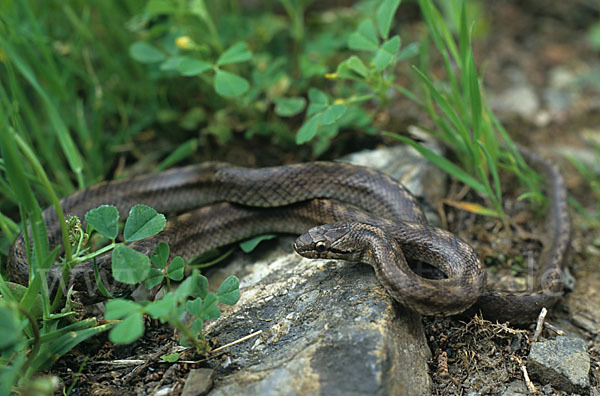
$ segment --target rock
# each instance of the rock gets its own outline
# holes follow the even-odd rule
[[[582,313],[574,313],[571,318],[571,322],[578,327],[586,331],[591,334],[597,334],[600,332],[600,328],[598,323],[596,319],[592,318],[586,317],[586,315]]]
[[[213,369],[205,368],[195,369],[190,370],[183,389],[181,396],[204,396],[209,392],[213,385],[213,383],[215,372]]]
[[[541,342],[533,343],[528,357],[527,368],[530,376],[535,379],[544,384],[550,384],[555,388],[570,393],[585,393],[589,391],[590,385],[589,375],[590,365],[590,358],[586,351],[586,343],[583,339],[560,336],[555,339]]]
[[[506,79],[508,83],[508,87],[503,92],[497,93],[488,93],[488,102],[493,111],[499,113],[506,115],[518,115],[530,121],[534,121],[540,109],[540,100],[533,87],[528,80],[526,75],[520,70],[515,68],[509,68],[506,74]]]
[[[524,382],[522,381],[514,381],[510,383],[509,383],[506,390],[502,393],[502,396],[528,396],[529,392]]]
[[[579,146],[563,145],[556,147],[554,151],[563,156],[574,158],[583,164],[585,168],[599,176],[600,174],[600,162],[598,159],[598,152],[596,148],[600,146],[600,129],[587,128],[577,133],[578,137],[583,143]]]
[[[543,94],[546,106],[551,113],[564,113],[573,107],[573,102],[578,95],[577,92],[577,77],[575,73],[562,66],[556,67],[549,71],[549,82]]]
[[[209,274],[210,283],[218,285],[224,276],[234,274],[241,278],[241,299],[235,306],[225,309],[221,318],[208,324],[205,332],[209,340],[217,340],[217,346],[226,344],[258,331],[260,335],[230,347],[228,354],[220,362],[212,361],[217,374],[211,395],[251,394],[272,395],[290,394],[359,395],[430,395],[431,387],[427,362],[431,355],[424,336],[420,316],[400,306],[391,299],[376,279],[372,268],[364,264],[339,261],[304,259],[293,252],[291,245],[295,237],[285,237],[267,243],[268,249],[259,249],[251,255],[241,255],[225,268]],[[418,168],[433,167],[409,148],[392,148],[350,157],[352,162],[363,161],[400,175],[410,174],[411,190],[415,191],[424,180],[431,184],[431,170],[425,171]],[[420,181],[414,185],[412,179]]]
[[[540,101],[532,86],[528,85],[516,85],[509,88],[493,99],[494,109],[501,113],[510,114],[516,114],[521,116],[526,119],[531,120],[533,119],[540,107]]]

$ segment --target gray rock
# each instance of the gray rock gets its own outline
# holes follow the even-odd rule
[[[583,339],[560,336],[555,339],[541,342],[534,343],[531,348],[528,358],[527,367],[530,376],[543,384],[548,384],[559,390],[571,393],[581,393],[588,392],[590,387],[589,373],[590,367],[590,358],[586,351],[586,343]]]
[[[213,383],[215,372],[213,369],[205,368],[201,368],[199,369],[192,369],[188,375],[181,396],[204,396],[209,392],[213,385]]]
[[[511,68],[506,74],[506,78],[508,82],[508,88],[499,93],[490,92],[488,95],[488,102],[493,111],[507,115],[518,115],[528,120],[533,121],[540,109],[541,105],[540,100],[532,85],[528,80],[526,75],[519,69]]]
[[[495,109],[501,113],[516,114],[521,116],[526,119],[532,120],[540,108],[540,101],[532,86],[528,85],[517,85],[509,88],[496,97],[495,97],[493,101]]]
[[[577,90],[577,77],[575,73],[562,66],[558,66],[549,71],[549,83],[543,94],[548,110],[552,113],[563,113],[569,110],[573,105],[573,101],[579,96]]]
[[[524,382],[522,381],[514,381],[510,383],[509,383],[506,390],[502,393],[502,396],[528,396],[529,392]]]
[[[241,279],[241,299],[235,306],[226,308],[221,318],[206,327],[207,337],[222,345],[235,341],[260,330],[260,335],[231,347],[219,364],[213,362],[217,371],[214,387],[209,395],[253,394],[270,395],[428,395],[432,393],[427,363],[431,355],[424,336],[420,316],[400,306],[391,299],[376,279],[372,268],[365,264],[326,260],[309,260],[296,255],[291,248],[293,237],[284,237],[267,243],[268,247],[250,255],[241,255],[225,268],[209,274],[210,283],[217,286],[225,275],[235,274]],[[349,157],[354,162],[361,161],[404,176],[406,167],[412,169],[411,177],[432,184],[432,170],[422,171],[417,168],[432,167],[410,148],[391,148],[370,153]]]
[[[586,129],[578,134],[583,142],[581,146],[562,145],[554,148],[554,151],[566,157],[572,157],[583,163],[586,168],[598,175],[600,175],[600,162],[598,159],[598,152],[596,148],[600,145],[600,129]]]

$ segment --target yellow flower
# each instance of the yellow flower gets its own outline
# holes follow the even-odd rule
[[[181,36],[175,39],[175,41],[177,46],[181,49],[188,49],[190,48],[192,44],[192,40],[187,36]]]

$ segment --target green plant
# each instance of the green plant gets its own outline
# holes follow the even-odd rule
[[[184,128],[200,128],[201,135],[214,137],[221,145],[229,142],[237,131],[244,131],[244,137],[263,136],[285,149],[294,149],[295,119],[305,108],[307,92],[311,82],[324,75],[343,47],[348,30],[346,20],[354,17],[328,16],[328,23],[313,24],[311,32],[306,29],[304,16],[307,6],[313,1],[290,1],[266,2],[266,7],[245,9],[243,13],[236,2],[211,3],[200,0],[176,3],[159,0],[149,0],[140,17],[139,40],[130,46],[130,55],[164,78],[188,81],[209,100],[193,106],[181,118],[180,125]],[[358,128],[370,131],[371,116],[359,106],[346,114],[337,114],[327,129],[323,127],[311,143],[315,157],[322,154],[341,128]],[[400,43],[396,37],[382,49],[380,62],[385,62],[386,54]],[[288,15],[282,15],[271,10],[279,2]],[[339,37],[332,32],[341,32]]]
[[[81,342],[109,328],[109,326],[97,324],[94,318],[66,324],[62,320],[75,315],[67,305],[66,312],[56,313],[49,296],[41,291],[47,289],[45,274],[54,261],[57,250],[50,251],[40,207],[33,194],[31,183],[25,170],[25,163],[32,168],[38,181],[44,187],[54,203],[58,206],[58,201],[45,172],[27,144],[9,128],[0,105],[0,132],[1,152],[7,178],[4,182],[20,205],[22,223],[29,226],[23,228],[26,232],[26,242],[32,241],[32,253],[28,261],[31,269],[29,287],[10,287],[0,275],[0,291],[2,295],[0,302],[3,318],[2,338],[8,340],[0,350],[2,385],[8,395],[11,386],[19,381],[25,382],[38,371],[47,367],[59,357]],[[65,246],[65,257],[71,258],[71,246],[68,242]],[[38,316],[42,317],[41,327],[38,327]],[[64,225],[65,240],[69,241]],[[64,217],[59,210],[59,217]]]
[[[595,169],[574,156],[570,155],[566,157],[582,176],[586,182],[594,200],[595,206],[591,212],[587,210],[584,206],[573,198],[570,198],[569,202],[576,210],[587,222],[591,226],[595,228],[600,227],[600,177]],[[592,148],[594,149],[596,162],[600,164],[600,145],[596,142],[592,142]]]
[[[313,88],[308,91],[309,103],[304,122],[298,131],[295,142],[302,144],[310,141],[316,137],[329,140],[338,134],[339,129],[346,126],[349,120],[357,120],[357,126],[363,126],[363,122],[369,120],[360,104],[375,99],[379,101],[380,106],[386,106],[390,99],[388,91],[392,87],[394,75],[390,72],[398,62],[415,54],[418,48],[415,44],[409,45],[400,52],[401,42],[400,36],[396,35],[390,38],[390,30],[394,15],[400,3],[400,0],[387,0],[380,3],[376,10],[377,27],[370,18],[361,22],[356,30],[346,36],[347,45],[351,50],[369,52],[369,60],[366,64],[360,57],[353,55],[340,63],[335,72],[327,75],[329,79],[340,81],[347,80],[355,83],[349,97],[332,99],[323,91]]]
[[[600,23],[596,23],[589,27],[587,34],[589,43],[596,49],[600,49]]]
[[[100,326],[94,318],[79,321],[65,325],[59,324],[59,320],[47,320],[43,322],[42,327],[38,327],[37,320],[30,312],[25,310],[16,302],[12,301],[3,293],[4,298],[0,299],[0,318],[2,322],[0,333],[4,341],[0,347],[0,394],[9,395],[17,387],[24,393],[36,390],[45,394],[52,394],[55,385],[52,379],[47,377],[32,378],[38,371],[46,369],[60,357],[82,342],[109,329],[113,325],[107,324]]]
[[[423,104],[437,128],[432,133],[449,147],[460,164],[462,169],[450,166],[440,157],[430,152],[426,156],[489,200],[493,210],[478,210],[480,214],[492,215],[505,219],[502,204],[502,192],[499,180],[498,168],[503,168],[516,175],[519,179],[531,192],[523,196],[543,201],[540,192],[539,179],[523,160],[512,140],[485,102],[485,97],[481,93],[478,75],[471,47],[471,28],[467,20],[466,2],[454,2],[455,14],[460,15],[458,38],[457,42],[443,22],[443,17],[431,2],[419,1],[432,40],[442,57],[448,83],[430,78],[419,68],[414,68],[422,79],[424,95]],[[428,151],[413,144],[424,154]],[[453,69],[456,64],[457,74]]]
[[[159,106],[159,97],[156,88],[145,76],[145,70],[127,56],[128,33],[124,28],[133,10],[139,7],[140,1],[130,1],[125,4],[115,1],[108,1],[92,5],[86,2],[71,1],[54,4],[44,1],[3,1],[0,28],[0,48],[2,59],[0,101],[17,132],[34,148],[39,160],[47,170],[61,196],[100,179],[111,165],[110,160],[114,147],[124,144],[137,132],[153,121],[145,114],[154,114]],[[137,84],[123,84],[134,80]],[[75,182],[68,176],[73,173]]]
[[[95,230],[110,241],[108,245],[92,253],[86,254],[80,248],[83,240],[88,240],[87,233],[79,233],[78,248],[73,260],[76,263],[93,260],[93,258],[112,250],[111,268],[114,279],[120,282],[133,285],[144,282],[147,288],[151,289],[166,281],[167,290],[170,290],[170,280],[181,281],[184,276],[184,260],[178,256],[169,261],[170,249],[167,243],[159,242],[150,258],[128,246],[127,243],[134,242],[158,234],[166,224],[165,217],[146,205],[137,205],[132,208],[123,228],[123,242],[117,242],[119,214],[115,206],[104,205],[88,212],[85,217],[90,230]],[[114,343],[130,343],[142,336],[144,329],[142,315],[147,314],[177,328],[183,335],[186,344],[195,346],[199,353],[206,353],[208,349],[202,330],[203,322],[208,319],[213,320],[221,316],[216,302],[233,305],[240,299],[239,280],[233,276],[228,277],[215,293],[208,293],[208,280],[196,270],[174,292],[168,291],[159,301],[138,303],[121,299],[112,299],[106,305],[107,312],[106,318],[110,320],[120,320],[111,331],[109,337]],[[182,315],[186,311],[195,319],[191,326],[186,326],[182,321]],[[101,290],[107,298],[112,298],[104,288],[99,284]],[[98,275],[95,280],[100,283]],[[191,296],[195,299],[188,301]]]
[[[202,331],[203,325],[206,320],[214,320],[220,317],[221,312],[217,306],[217,302],[228,305],[234,305],[240,299],[239,281],[236,277],[230,276],[221,284],[216,293],[208,293],[208,279],[199,274],[198,270],[194,270],[192,274],[174,291],[167,292],[161,299],[151,302],[137,303],[129,300],[117,299],[109,301],[106,305],[106,318],[110,320],[120,320],[110,332],[109,337],[114,343],[125,344],[133,342],[143,335],[144,327],[142,315],[147,314],[153,318],[169,324],[180,331],[182,344],[195,347],[198,353],[204,354],[210,349]],[[185,323],[182,318],[186,311],[193,319],[190,327]]]
[[[405,136],[394,133],[384,133],[412,146],[436,165],[472,188],[487,200],[489,207],[468,203],[461,207],[480,214],[498,217],[505,220],[499,174],[499,169],[503,168],[515,174],[531,193],[522,194],[524,198],[532,198],[541,203],[539,179],[523,160],[508,134],[488,107],[482,94],[471,46],[471,31],[468,23],[465,1],[447,2],[446,8],[452,10],[454,15],[460,15],[457,41],[432,1],[419,1],[430,38],[441,57],[447,80],[432,77],[427,55],[428,41],[422,40],[420,55],[422,65],[414,68],[418,78],[417,89],[412,91],[397,84],[393,71],[397,63],[419,51],[419,46],[412,44],[400,51],[400,39],[397,35],[388,39],[392,21],[400,0],[383,0],[374,10],[376,24],[369,18],[360,23],[356,31],[347,36],[348,48],[369,54],[366,61],[354,54],[339,64],[336,71],[329,76],[337,81],[349,80],[354,83],[352,97],[330,99],[326,93],[314,89],[309,92],[309,105],[304,123],[297,134],[297,143],[304,143],[338,121],[351,106],[356,107],[368,100],[377,99],[379,106],[386,106],[393,94],[403,94],[420,105],[429,115],[436,127],[427,130],[446,145],[459,163],[458,165]]]
[[[108,324],[98,325],[95,319],[82,320],[64,324],[63,318],[71,318],[76,314],[71,309],[69,299],[59,315],[52,306],[59,307],[60,297],[51,306],[48,293],[36,293],[34,303],[27,310],[22,297],[33,292],[33,279],[28,287],[6,283],[0,275],[0,318],[4,324],[0,329],[0,336],[4,341],[0,346],[0,380],[8,386],[25,383],[36,372],[47,367],[61,356],[83,341],[111,328],[109,338],[116,343],[130,343],[142,336],[144,329],[142,315],[147,314],[178,329],[182,335],[182,344],[194,346],[199,353],[207,353],[209,347],[202,332],[203,321],[216,319],[221,315],[216,302],[233,305],[240,299],[239,280],[232,276],[226,279],[215,293],[208,293],[208,280],[196,270],[180,286],[176,291],[168,291],[159,301],[138,303],[121,299],[113,299],[102,285],[96,269],[96,280],[101,291],[110,300],[106,305],[106,318],[113,321]],[[80,220],[74,217],[68,220],[69,245],[74,249],[71,260],[63,263],[64,279],[69,279],[70,270],[80,263],[89,261],[112,250],[112,275],[118,281],[133,285],[143,282],[149,288],[154,288],[166,280],[168,290],[171,280],[182,281],[184,274],[184,260],[178,256],[168,262],[170,250],[166,243],[159,243],[150,258],[132,249],[127,244],[155,235],[163,229],[166,223],[164,216],[147,206],[137,205],[132,208],[123,227],[123,242],[115,242],[119,229],[119,213],[114,206],[103,205],[86,213],[85,218],[88,224],[88,230],[82,230]],[[110,241],[108,245],[92,252],[88,250],[94,231]],[[195,320],[189,325],[183,322],[184,311]],[[46,278],[41,276],[42,291],[48,289]],[[39,328],[37,323],[41,316],[43,328]],[[45,309],[40,310],[38,304]]]
[[[56,259],[58,248],[50,250],[40,207],[33,194],[30,178],[26,173],[27,166],[32,169],[37,181],[45,188],[58,214],[59,221],[62,226],[64,254],[62,259],[63,285],[69,277],[71,270],[80,263],[89,261],[112,250],[112,273],[116,280],[130,284],[145,282],[150,287],[154,287],[164,279],[182,280],[183,276],[183,259],[175,258],[167,265],[169,253],[168,245],[158,244],[152,259],[130,248],[127,244],[156,234],[162,230],[166,223],[165,217],[147,206],[137,205],[132,208],[123,229],[124,242],[117,242],[119,214],[114,206],[102,206],[88,212],[85,217],[90,229],[83,231],[78,218],[65,218],[53,187],[32,149],[7,124],[0,105],[0,137],[2,158],[7,180],[3,180],[11,195],[19,202],[26,246],[32,245],[32,253],[28,252],[30,275],[28,287],[8,284],[0,274],[0,314],[6,325],[0,329],[0,336],[7,341],[0,349],[0,374],[5,387],[26,383],[36,372],[45,368],[81,342],[115,326],[114,338],[120,342],[127,341],[120,335],[126,327],[127,333],[136,335],[132,341],[140,336],[138,316],[130,314],[122,322],[100,325],[93,318],[68,323],[77,316],[70,306],[70,297],[62,307],[62,287],[59,287],[54,301],[50,300],[46,275]],[[218,318],[217,300],[231,305],[239,299],[238,280],[229,277],[216,295],[204,293],[202,288],[184,288],[160,304],[150,305],[146,312],[174,325],[182,331],[187,340],[201,352],[208,350],[202,334],[198,341],[194,332],[201,332],[202,320]],[[197,298],[193,301],[200,301],[202,309],[193,304],[187,306],[190,313],[198,318],[190,330],[181,321],[181,310],[165,306],[166,302],[182,305],[190,295]],[[91,231],[96,231],[110,241],[108,245],[93,252],[88,251]],[[108,310],[112,318],[120,319],[117,308]],[[198,279],[201,275],[195,274],[190,282]],[[108,296],[100,283],[100,289]],[[141,319],[141,310],[137,313]],[[41,327],[37,326],[41,318]]]
[[[155,89],[149,84],[141,84],[123,89],[120,78],[130,81],[141,80],[141,68],[127,56],[114,56],[126,42],[123,27],[129,14],[127,7],[115,7],[116,2],[103,2],[92,12],[88,3],[64,2],[58,4],[42,1],[5,1],[1,5],[0,30],[0,208],[2,212],[0,218],[0,262],[5,263],[9,245],[21,228],[25,231],[27,245],[33,247],[29,260],[31,273],[28,287],[9,284],[0,275],[0,305],[3,317],[2,338],[9,340],[0,350],[0,394],[9,394],[13,385],[19,384],[22,392],[47,392],[51,383],[42,378],[32,379],[36,372],[46,368],[62,355],[83,341],[108,329],[113,325],[99,325],[95,319],[76,320],[69,304],[62,306],[60,295],[53,301],[42,291],[47,289],[45,274],[56,259],[57,250],[50,251],[40,206],[51,204],[59,208],[57,198],[102,177],[110,165],[112,145],[124,144],[144,123],[129,124],[129,120],[135,119],[141,103],[151,107],[157,103]],[[63,212],[58,210],[63,236],[65,275],[69,270],[78,251],[71,246]],[[107,40],[97,41],[98,28],[115,31]],[[14,212],[20,212],[20,225],[13,220]],[[39,203],[35,196],[43,197]]]

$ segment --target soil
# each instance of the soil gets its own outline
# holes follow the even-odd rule
[[[567,181],[571,196],[591,210],[594,204],[588,186],[573,166],[556,153],[560,147],[586,148],[583,131],[596,128],[600,119],[600,82],[580,84],[564,108],[549,110],[543,98],[554,71],[562,69],[582,78],[600,70],[599,52],[586,41],[587,29],[600,18],[600,7],[593,1],[504,1],[482,3],[489,18],[482,21],[487,32],[474,43],[476,58],[485,62],[484,84],[488,93],[497,94],[510,88],[508,75],[516,69],[542,100],[539,110],[530,117],[511,114],[498,114],[513,139],[526,146],[544,149],[559,163]],[[519,329],[506,324],[491,323],[477,317],[467,321],[451,318],[424,318],[426,334],[433,356],[430,365],[436,395],[501,395],[513,381],[523,381],[523,367],[531,344],[532,328]],[[148,394],[162,385],[181,381],[191,368],[202,367],[199,363],[174,366],[160,362],[160,354],[172,351],[177,345],[177,337],[169,327],[151,322],[143,339],[130,346],[115,346],[103,335],[58,361],[51,371],[69,384],[78,376],[78,383],[72,394]],[[588,342],[592,365],[590,376],[594,394],[600,394],[600,286],[598,229],[589,225],[583,217],[572,211],[574,227],[569,268],[576,281],[574,290],[563,298],[545,320],[552,325],[544,329],[542,337],[553,338],[559,330],[570,336],[582,337]],[[523,257],[530,252],[539,252],[541,242],[532,235],[540,235],[544,231],[515,199],[518,191],[507,182],[507,200],[513,222],[522,232],[507,233],[496,221],[459,212],[447,206],[443,208],[450,230],[460,230],[460,236],[471,241],[497,278],[519,279]],[[266,165],[297,160],[295,156],[279,156],[275,151],[264,153],[266,143],[252,144],[240,139],[240,144],[219,159],[248,158],[246,165]],[[426,123],[425,118],[412,103],[400,99],[379,119],[396,130],[414,123]],[[346,134],[325,156],[333,158],[359,147],[387,142],[362,135]],[[533,385],[540,394],[565,394],[549,386],[533,381]],[[449,189],[449,199],[463,199],[458,186]],[[130,359],[133,363],[113,364],[118,359]],[[135,363],[136,359],[146,360],[146,364]],[[357,135],[361,142],[352,141]],[[300,156],[308,155],[301,149]]]

